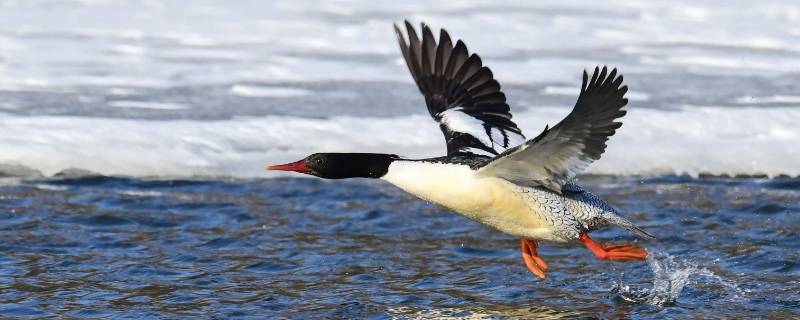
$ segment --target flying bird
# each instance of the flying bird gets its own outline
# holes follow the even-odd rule
[[[614,69],[596,67],[591,76],[584,70],[580,94],[572,111],[555,126],[547,127],[533,139],[527,139],[514,121],[500,85],[478,55],[470,52],[462,40],[453,41],[446,30],[441,28],[437,42],[430,27],[423,23],[421,27],[421,37],[407,20],[405,24],[407,39],[396,24],[394,28],[401,51],[413,79],[424,97],[429,113],[438,124],[444,136],[447,150],[446,156],[423,159],[410,159],[391,154],[361,153],[317,153],[295,162],[267,167],[268,170],[292,171],[330,179],[355,178],[371,178],[382,179],[420,198],[443,206],[462,215],[520,239],[522,258],[529,271],[543,279],[549,266],[537,253],[537,241],[582,242],[597,258],[611,260],[644,260],[648,255],[644,249],[632,244],[608,245],[596,242],[588,235],[591,231],[611,225],[623,228],[645,239],[654,238],[620,215],[613,207],[574,182],[574,178],[602,155],[608,139],[622,124],[617,120],[625,115],[627,86],[622,85],[623,77]]]

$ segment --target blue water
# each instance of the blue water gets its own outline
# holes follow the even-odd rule
[[[731,317],[789,318],[799,316],[800,265],[798,261],[800,180],[663,177],[646,179],[590,176],[580,182],[609,201],[660,240],[643,243],[616,229],[594,233],[594,238],[612,242],[637,241],[652,253],[649,262],[610,262],[597,260],[579,244],[541,244],[540,253],[551,266],[546,280],[537,279],[526,270],[519,255],[517,240],[410,196],[384,182],[367,180],[331,181],[295,178],[258,180],[162,180],[97,177],[70,177],[39,180],[6,180],[0,191],[0,316],[148,317],[357,318],[512,317],[686,318]]]

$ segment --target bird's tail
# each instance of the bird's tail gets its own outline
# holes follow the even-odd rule
[[[605,216],[606,220],[611,224],[621,227],[635,234],[640,238],[648,240],[653,240],[657,238],[646,232],[635,225],[630,221],[625,218],[615,214],[606,211]]]

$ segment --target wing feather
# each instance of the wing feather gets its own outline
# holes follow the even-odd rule
[[[624,96],[627,91],[627,86],[621,86],[624,78],[614,69],[609,73],[606,67],[600,69],[596,67],[589,81],[588,72],[584,71],[581,92],[571,113],[555,126],[551,128],[546,127],[540,135],[514,148],[509,149],[491,160],[478,173],[485,176],[496,176],[517,183],[535,186],[542,186],[561,194],[562,187],[596,160],[600,158],[606,147],[606,142],[623,123],[614,121],[624,116],[627,112],[621,109],[629,102]]]
[[[409,22],[405,21],[408,42],[396,24],[394,29],[404,58],[414,80],[424,97],[430,114],[439,123],[447,144],[448,155],[466,154],[496,155],[524,140],[522,132],[511,119],[510,109],[498,83],[490,69],[484,65],[479,55],[469,53],[463,41],[457,40],[454,45],[450,36],[445,29],[440,30],[438,44],[431,29],[423,23],[421,27],[422,39]]]

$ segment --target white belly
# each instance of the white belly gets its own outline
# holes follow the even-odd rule
[[[502,179],[491,177],[478,177],[467,165],[444,164],[410,161],[395,161],[390,165],[388,173],[382,178],[408,192],[425,200],[441,205],[467,217],[511,235],[528,238],[552,240],[553,225],[540,217],[545,212],[539,212],[540,206],[529,197],[520,196],[520,187]]]

